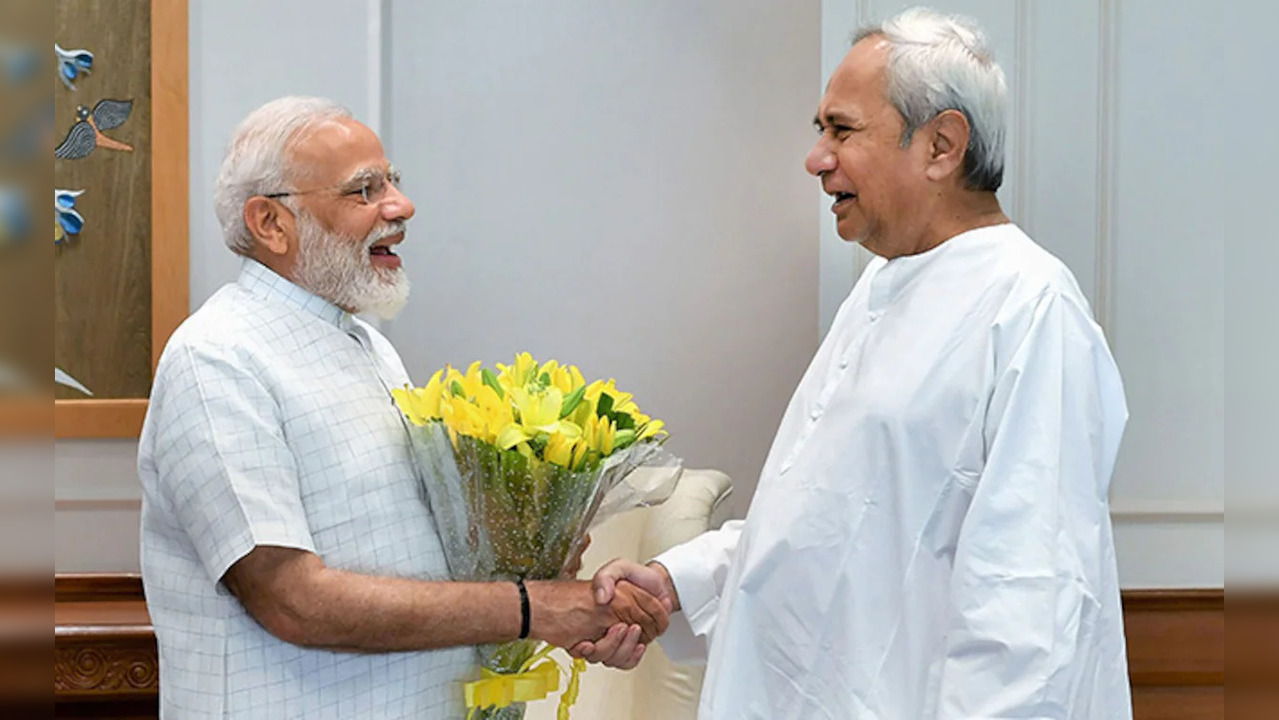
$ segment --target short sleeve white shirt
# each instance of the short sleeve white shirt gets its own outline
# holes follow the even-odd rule
[[[159,645],[162,718],[398,718],[441,719],[463,717],[461,685],[477,667],[473,647],[421,652],[361,654],[302,648],[275,638],[253,620],[219,580],[230,566],[260,544],[314,551],[330,567],[366,574],[433,580],[450,579],[440,542],[412,460],[407,430],[389,392],[409,381],[392,345],[371,326],[248,259],[237,282],[223,287],[176,331],[162,354],[139,447],[139,469],[143,492],[141,560],[147,600]]]

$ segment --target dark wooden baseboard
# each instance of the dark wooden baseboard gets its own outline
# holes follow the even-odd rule
[[[54,673],[56,716],[70,718],[156,718],[158,691],[158,668],[154,638],[146,612],[140,577],[136,575],[60,575],[55,578],[55,650]],[[1139,720],[1214,720],[1225,717],[1225,602],[1223,590],[1135,590],[1122,593],[1135,715]]]
[[[154,718],[158,716],[158,661],[155,637],[145,605],[141,580],[137,575],[106,574],[102,575],[59,575],[54,578],[54,696],[55,716],[69,718]]]
[[[1124,591],[1123,596],[1125,629],[1135,717],[1141,720],[1213,720],[1225,717],[1225,604],[1223,589],[1206,590],[1154,590]]]
[[[55,575],[54,584],[55,601],[60,603],[82,601],[140,600],[144,598],[143,585],[140,575],[127,573],[81,574],[64,573]]]

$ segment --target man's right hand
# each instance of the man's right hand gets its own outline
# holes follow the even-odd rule
[[[619,642],[632,639],[639,645],[645,645],[666,630],[669,620],[669,613],[664,603],[636,586],[614,593],[613,601],[605,604],[596,603],[591,583],[575,581],[531,581],[526,584],[529,593],[531,614],[530,636],[560,647],[570,648],[584,641],[600,641],[606,638],[618,638]]]
[[[615,559],[598,570],[592,582],[596,602],[602,605],[614,603],[617,598],[632,592],[643,592],[657,598],[668,611],[673,612],[679,609],[679,600],[672,581],[664,566],[655,562],[643,565],[624,559]],[[636,666],[642,657],[644,649],[630,635],[611,633],[596,641],[584,641],[570,648],[569,653],[574,657],[620,669],[630,669]]]

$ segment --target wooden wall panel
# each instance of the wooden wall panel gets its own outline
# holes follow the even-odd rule
[[[95,393],[91,400],[64,385],[56,390],[54,437],[137,437],[145,414],[152,370],[168,337],[189,312],[188,0],[56,0],[57,10],[68,47],[73,39],[95,54],[92,73],[77,80],[75,91],[55,84],[57,142],[61,142],[74,117],[66,116],[77,105],[95,106],[105,89],[131,95],[110,98],[135,101],[129,121],[105,134],[131,145],[133,153],[99,148],[82,160],[55,160],[56,187],[86,191],[75,203],[86,224],[80,234],[56,247],[55,364]],[[99,76],[120,72],[121,36],[132,64],[127,88],[118,79],[102,81]],[[67,186],[81,176],[104,184],[105,190]],[[86,247],[97,236],[98,246]]]
[[[150,0],[57,0],[54,4],[54,38],[65,49],[86,49],[94,54],[92,72],[77,79],[73,91],[54,79],[55,142],[62,143],[77,121],[77,108],[94,111],[102,101],[131,101],[129,116],[119,127],[101,130],[101,135],[131,147],[132,151],[114,150],[103,140],[83,159],[54,159],[55,184],[58,188],[85,192],[76,199],[76,209],[85,219],[83,230],[60,243],[55,250],[55,363],[100,398],[143,398],[148,395],[151,377],[151,120]],[[78,391],[58,384],[55,397],[71,399],[87,397]]]
[[[1135,718],[1139,720],[1214,720],[1225,717],[1225,627],[1224,594],[1223,590],[1149,590],[1124,592],[1125,625]]]
[[[1225,695],[1223,687],[1134,687],[1133,692],[1134,720],[1219,720],[1225,717]]]
[[[146,609],[140,579],[137,575],[106,574],[102,575],[63,575],[55,578],[55,625],[53,671],[55,713],[56,717],[153,718],[158,716],[158,660],[154,635]]]

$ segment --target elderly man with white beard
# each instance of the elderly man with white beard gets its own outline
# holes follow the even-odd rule
[[[290,97],[273,101],[253,112],[235,131],[216,183],[216,207],[227,245],[244,259],[239,279],[219,290],[173,334],[161,357],[138,450],[143,493],[141,560],[146,597],[159,645],[162,718],[458,718],[464,715],[460,682],[476,678],[475,645],[529,636],[567,647],[586,639],[621,645],[631,665],[666,624],[666,607],[645,592],[626,585],[613,606],[596,606],[588,582],[451,583],[432,515],[420,492],[406,427],[389,394],[409,379],[391,343],[355,313],[395,314],[405,303],[410,286],[395,251],[414,212],[375,134],[330,100]]]

